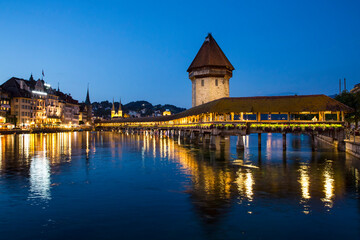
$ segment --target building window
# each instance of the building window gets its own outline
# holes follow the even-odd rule
[[[18,102],[18,99],[16,99],[16,102]]]
[[[204,80],[202,78],[201,82],[201,86],[204,86]]]
[[[218,86],[218,79],[215,79],[215,85]]]

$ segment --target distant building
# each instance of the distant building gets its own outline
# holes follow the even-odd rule
[[[192,107],[193,107],[218,99],[225,97],[229,97],[229,80],[232,76],[232,72],[234,68],[214,39],[209,33],[196,56],[189,67],[187,71],[192,82]]]
[[[135,111],[131,111],[131,109],[128,113],[129,116],[132,117],[137,118],[141,117],[141,114]]]
[[[350,90],[350,93],[355,93],[360,92],[360,83],[358,84],[356,84],[353,89]]]
[[[154,117],[161,116],[162,116],[162,114],[160,110],[155,110],[153,114]]]
[[[171,111],[168,109],[167,109],[163,112],[163,116],[167,116],[171,115]]]
[[[115,111],[115,104],[113,99],[113,102],[111,112],[111,119],[116,118],[123,118],[123,113],[121,104],[121,100],[120,98],[118,110],[119,111]]]

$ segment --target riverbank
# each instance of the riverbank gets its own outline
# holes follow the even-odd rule
[[[65,132],[84,131],[90,131],[94,130],[93,127],[89,126],[91,127],[73,128],[52,128],[26,129],[22,129],[4,130],[0,130],[0,135],[19,134],[38,133],[50,133]]]

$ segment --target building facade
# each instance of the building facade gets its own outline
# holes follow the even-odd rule
[[[0,124],[3,124],[7,122],[7,119],[10,113],[10,99],[9,94],[0,87]]]
[[[58,90],[52,89],[50,85],[43,80],[34,80],[32,74],[28,80],[13,77],[0,86],[9,95],[10,101],[10,117],[15,118],[14,122],[17,126],[22,127],[36,126],[40,127],[53,126],[59,126],[67,122],[64,117],[65,114],[69,118],[71,118],[74,123],[78,124],[78,120],[79,116],[78,112],[79,106],[76,100],[72,99],[69,95],[63,93]]]
[[[234,68],[214,39],[209,33],[196,56],[189,67],[187,71],[192,82],[192,107],[193,107],[218,99],[225,97],[229,97],[229,80],[232,76],[232,72]]]

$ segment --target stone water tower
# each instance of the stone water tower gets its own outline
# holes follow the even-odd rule
[[[229,80],[232,76],[232,72],[234,68],[210,33],[208,35],[196,56],[189,67],[187,71],[192,82],[192,107],[193,107],[224,97],[229,97]]]

